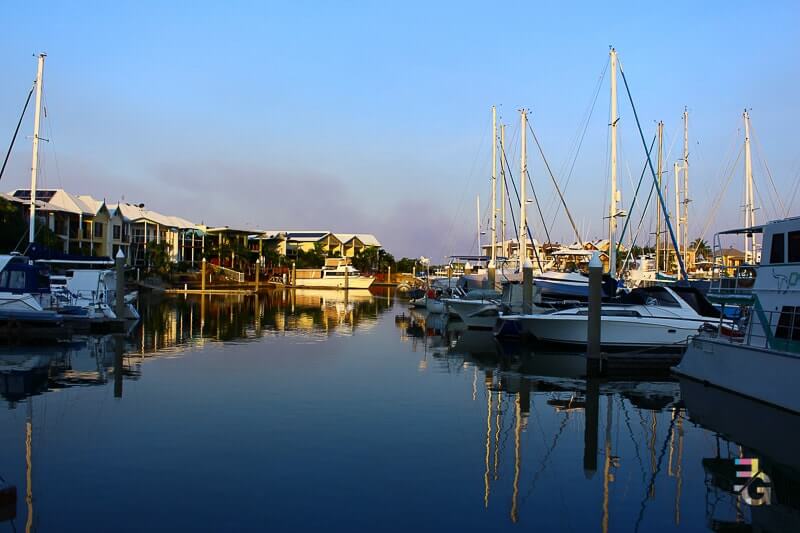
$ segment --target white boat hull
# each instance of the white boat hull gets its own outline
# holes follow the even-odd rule
[[[450,312],[458,315],[467,327],[473,329],[494,329],[500,314],[499,306],[493,302],[485,300],[455,300],[451,299],[447,301]]]
[[[609,347],[632,347],[674,346],[678,347],[686,345],[688,338],[696,334],[705,320],[699,320],[644,317],[640,318],[604,316],[601,325],[601,345]],[[567,315],[543,314],[541,315],[526,315],[519,317],[522,333],[532,336],[541,341],[582,346],[587,345],[587,315]]]
[[[337,289],[341,290],[345,288],[345,281],[344,277],[328,278],[306,279],[296,279],[296,288],[314,288]],[[374,278],[370,277],[349,277],[346,285],[350,289],[367,289],[374,283]]]
[[[430,313],[439,314],[443,314],[447,313],[447,307],[444,301],[431,298],[426,298],[425,306],[426,310]]]
[[[726,339],[717,339],[698,336],[693,338],[680,364],[672,369],[675,373],[702,382],[706,382],[727,390],[790,410],[800,414],[800,398],[797,394],[797,383],[800,376],[800,355],[734,343]]]

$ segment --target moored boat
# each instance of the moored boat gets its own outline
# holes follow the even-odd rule
[[[710,329],[693,338],[680,364],[673,369],[677,374],[796,412],[800,414],[800,399],[796,392],[797,382],[800,377],[800,216],[771,222],[761,227],[752,227],[729,231],[722,234],[751,234],[763,233],[763,247],[760,266],[748,266],[742,287],[737,282],[733,288],[709,292],[709,298],[724,306],[738,306],[743,310],[741,331],[732,333],[723,327]]]

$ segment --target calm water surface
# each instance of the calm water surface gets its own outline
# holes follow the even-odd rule
[[[128,340],[110,337],[79,340],[57,350],[4,348],[0,356],[0,390],[5,408],[0,411],[0,484],[17,487],[16,504],[0,504],[0,531],[531,531],[702,531],[736,526],[739,530],[799,531],[798,417],[699,385],[662,378],[585,380],[580,356],[540,352],[535,346],[499,345],[491,336],[407,310],[405,303],[386,290],[371,294],[299,291],[244,297],[153,298],[140,303],[143,320]],[[752,506],[734,492],[737,457],[756,458],[771,481],[769,505]],[[766,503],[759,480],[748,489],[751,503]]]

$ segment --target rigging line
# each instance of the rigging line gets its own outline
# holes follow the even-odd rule
[[[449,242],[448,246],[451,252],[453,251],[455,237],[453,233],[454,227],[460,214],[463,203],[465,193],[467,188],[461,188],[461,195],[457,207],[447,231],[446,235],[450,242]],[[481,137],[478,149],[475,154],[470,170],[467,181],[470,182],[471,178],[473,177],[479,156],[482,151],[484,142],[488,133],[484,131]]]
[[[659,189],[658,194],[664,215],[664,219],[668,229],[673,246],[676,252],[676,256],[683,279],[688,279],[688,275],[686,271],[684,263],[669,217],[664,200]],[[629,100],[630,101],[634,116],[643,146],[646,150],[647,146],[635,106],[625,74],[620,61],[619,66],[619,70],[624,83]],[[657,177],[650,157],[648,153],[647,160],[655,184],[657,182]]]
[[[790,211],[793,206],[798,190],[800,190],[800,172],[794,177],[795,184],[794,189],[790,199],[787,205],[787,207],[784,217],[788,217]]]
[[[776,188],[772,175],[765,157],[763,156],[760,143],[751,122],[750,124],[750,129],[751,135],[755,141],[756,149],[759,159],[765,169],[770,182],[781,209],[782,214],[787,212],[782,202],[781,197]]]
[[[508,193],[508,179],[505,166],[505,162],[506,162],[504,154],[502,152],[500,160],[501,176],[503,180],[505,187],[506,192],[507,200],[509,204],[509,212],[511,216],[512,221],[512,225],[514,229],[514,233],[517,239],[519,238],[516,222],[511,204],[510,197]],[[504,152],[504,147],[500,151]],[[505,243],[503,243],[503,247],[505,247]],[[504,248],[504,255],[506,252]]]
[[[606,74],[611,60],[607,57],[603,69],[596,85],[595,93],[584,124],[583,130],[580,134],[580,139],[577,145],[574,156],[564,183],[564,189],[565,191],[571,179],[580,151],[582,147],[595,106]],[[557,204],[550,226],[551,231],[561,206]],[[563,165],[560,173],[563,174],[568,160],[565,160],[565,164]]]
[[[736,159],[730,169],[727,180],[721,190],[714,203],[711,210],[703,231],[699,237],[702,240],[698,242],[698,245],[694,252],[696,252],[706,235],[714,219],[716,212],[721,204],[725,193],[732,180],[735,173],[735,169],[741,156],[743,151],[743,147],[741,147]]]
[[[566,213],[573,230],[580,245],[583,246],[583,242],[570,212],[567,206],[561,190],[546,158],[538,138],[529,122],[528,123],[528,127],[532,135],[547,170],[556,189],[558,195]],[[548,242],[550,242],[549,232],[546,223],[542,216],[542,221],[546,235],[548,236]],[[531,187],[534,192],[535,198],[535,191],[531,182]],[[528,176],[530,181],[530,173]]]
[[[633,531],[638,532],[639,528],[644,517],[647,502],[650,494],[655,485],[655,480],[657,475],[660,471],[662,462],[667,448],[668,443],[672,434],[675,422],[675,418],[671,418],[669,427],[663,443],[656,468],[653,472],[643,499],[640,505],[640,511]]]
[[[4,159],[2,167],[0,169],[0,178],[1,180],[14,145],[26,111],[35,88],[35,81],[33,86],[30,90],[27,96],[24,106],[13,135],[6,155]]]
[[[58,159],[52,127],[52,120],[47,112],[47,93],[43,87],[43,105],[45,109],[44,119],[45,117],[48,131],[48,136],[49,142],[52,147],[52,151],[56,169],[56,173],[60,189],[63,188],[63,180],[60,171],[60,167]]]
[[[627,265],[633,252],[633,249],[636,244],[640,232],[643,225],[644,219],[648,213],[649,209],[649,204],[651,200],[654,188],[655,188],[655,183],[651,183],[650,190],[638,224],[636,234],[634,235],[633,242],[629,250],[625,260],[623,264],[622,271],[625,271]],[[655,245],[658,246],[658,241]],[[637,192],[638,194],[638,187]],[[626,224],[627,226],[627,219]],[[652,144],[651,147],[652,150]]]
[[[536,191],[533,186],[532,179],[529,172],[526,168],[526,173],[528,181],[530,185],[531,191],[533,195],[537,209],[539,213],[548,244],[552,242],[543,216]]]
[[[531,233],[530,226],[526,222],[526,227],[527,233],[531,241],[532,247],[536,261],[540,271],[544,271],[542,264]],[[509,167],[505,152],[505,150],[502,150],[502,154],[503,158],[506,158],[507,174],[511,177],[511,181],[520,209],[524,209],[525,207],[521,205],[520,197],[512,174]],[[518,254],[520,261],[520,270],[522,263],[523,255],[527,256],[527,251],[518,250]],[[517,236],[518,246],[520,243],[520,239],[518,233]],[[513,218],[513,209],[512,211],[512,220]],[[509,196],[509,203],[510,201],[510,194]]]
[[[633,198],[631,202],[631,206],[628,211],[629,215],[634,212],[633,211],[636,201],[647,167],[647,163],[645,162],[642,169],[639,180],[635,190]],[[631,217],[627,216],[620,235],[616,244],[616,254],[619,254],[621,243],[625,235],[626,230],[628,227]],[[655,135],[647,152],[647,157],[649,158],[656,140],[656,136]],[[642,220],[647,212],[647,206],[644,207],[642,218]],[[648,205],[649,203],[650,195],[648,197]],[[652,187],[651,189],[651,195],[652,193]],[[611,245],[616,243],[610,243]]]

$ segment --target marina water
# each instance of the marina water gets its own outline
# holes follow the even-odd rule
[[[773,530],[797,530],[799,501],[797,459],[790,450],[800,430],[796,416],[694,383],[682,383],[664,371],[615,376],[586,383],[582,355],[545,352],[530,344],[501,344],[488,332],[466,331],[456,323],[412,311],[389,289],[367,291],[275,291],[257,296],[149,297],[139,303],[142,320],[129,338],[87,337],[58,348],[3,347],[0,382],[5,409],[0,410],[0,477],[19,494],[13,509],[3,509],[0,531],[457,531],[703,531],[727,523],[753,524]],[[737,494],[737,458],[756,458],[766,478]]]

